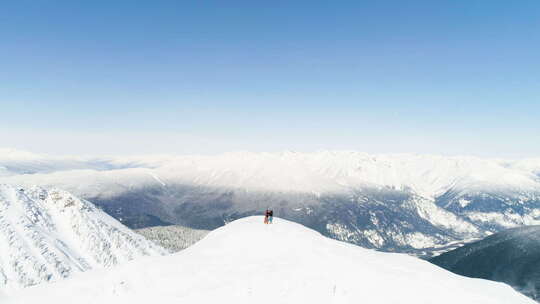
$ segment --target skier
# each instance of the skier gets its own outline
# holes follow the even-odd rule
[[[268,223],[271,224],[272,224],[273,218],[273,210],[269,210],[268,213]]]

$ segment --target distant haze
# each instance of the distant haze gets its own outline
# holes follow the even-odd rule
[[[112,131],[86,132],[39,130],[18,130],[8,129],[0,130],[0,139],[3,146],[52,155],[122,155],[165,154],[220,154],[226,152],[248,151],[257,152],[279,152],[288,151],[311,152],[327,150],[352,150],[370,153],[413,153],[446,155],[450,156],[463,155],[486,157],[519,158],[538,157],[540,153],[538,145],[540,138],[536,135],[503,138],[491,140],[487,137],[474,139],[474,134],[435,135],[429,134],[402,134],[380,133],[351,135],[341,134],[337,130],[335,136],[329,133],[309,134],[280,133],[273,136],[268,132],[257,134],[248,134],[236,137],[220,134],[221,130],[217,128],[214,134],[199,136],[181,133],[163,132],[150,133],[144,131],[119,133]]]

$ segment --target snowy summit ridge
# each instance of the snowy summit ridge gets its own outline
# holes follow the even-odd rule
[[[20,288],[69,277],[75,273],[97,268],[111,266],[142,256],[166,254],[165,250],[140,236],[121,224],[87,201],[78,198],[65,191],[55,189],[47,190],[37,187],[23,189],[0,183],[0,291],[9,292]]]
[[[535,303],[506,285],[489,281],[458,276],[425,261],[402,254],[382,253],[327,238],[299,224],[276,218],[273,225],[264,225],[262,216],[244,218],[212,231],[204,239],[185,250],[173,255],[139,260],[124,264],[109,271],[93,271],[76,278],[53,285],[32,287],[13,297],[7,303],[31,303],[37,300],[41,303],[71,304],[75,298],[78,304],[102,303],[238,303],[360,303],[421,303],[530,304]]]

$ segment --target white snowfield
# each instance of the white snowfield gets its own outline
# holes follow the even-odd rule
[[[65,191],[53,189],[48,191],[38,187],[24,189],[2,184],[0,184],[0,292],[9,293],[20,288],[69,277],[76,273],[91,269],[116,265],[141,256],[167,254],[165,250],[132,231],[94,206],[89,202],[78,198]]]
[[[240,219],[213,231],[202,240],[185,250],[169,256],[144,258],[120,265],[112,269],[87,272],[69,280],[29,288],[2,301],[7,304],[39,303],[44,304],[76,304],[195,303],[273,303],[316,303],[441,304],[534,304],[534,301],[516,292],[510,287],[501,283],[458,276],[422,260],[402,254],[377,252],[327,238],[301,225],[277,218],[272,226],[263,224],[263,218],[258,216]]]

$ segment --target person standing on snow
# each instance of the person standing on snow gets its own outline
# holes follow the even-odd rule
[[[265,212],[264,224],[268,224],[269,220],[270,210],[267,208]]]
[[[267,220],[269,224],[272,224],[273,218],[273,210],[269,210],[268,213],[268,220]]]

